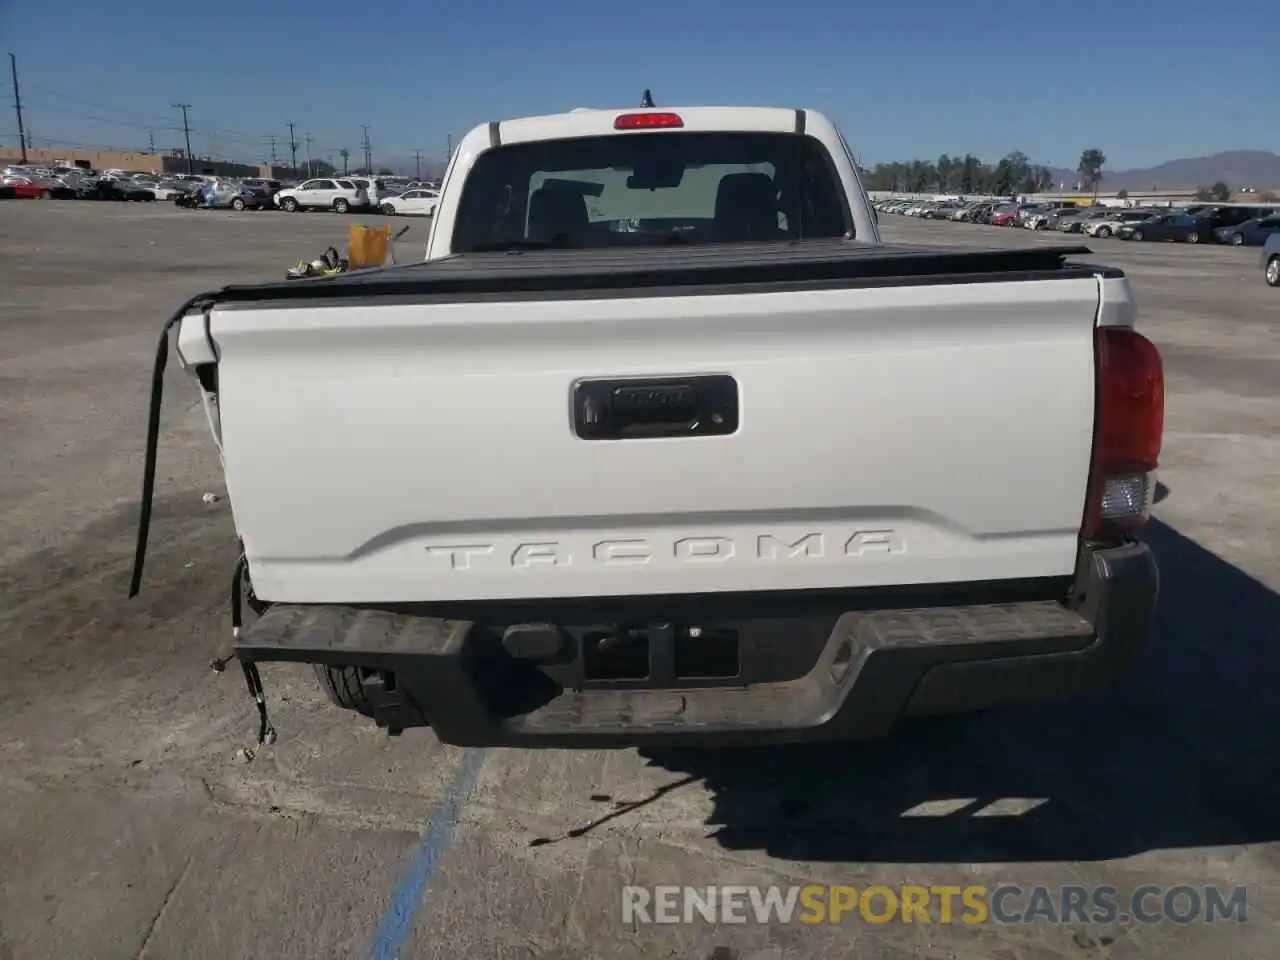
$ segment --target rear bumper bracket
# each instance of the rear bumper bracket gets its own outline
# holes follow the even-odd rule
[[[509,658],[489,630],[470,622],[432,619],[342,606],[274,606],[237,638],[236,655],[246,661],[290,661],[360,666],[394,672],[396,689],[374,713],[381,726],[396,727],[429,724],[445,743],[474,746],[602,747],[673,743],[752,743],[863,739],[885,735],[900,717],[974,710],[1092,692],[1141,656],[1158,589],[1158,570],[1147,546],[1137,543],[1084,555],[1072,609],[1055,601],[850,611],[839,617],[811,669],[798,679],[764,683],[733,682],[687,689],[565,689],[534,667]]]

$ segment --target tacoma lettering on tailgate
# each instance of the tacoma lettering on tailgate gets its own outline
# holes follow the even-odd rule
[[[506,566],[517,568],[568,566],[581,563],[609,566],[641,566],[655,561],[682,564],[711,564],[732,561],[762,563],[905,553],[905,542],[895,530],[869,530],[836,535],[819,532],[787,536],[767,534],[737,539],[720,536],[686,537],[657,541],[645,538],[622,538],[592,542],[583,540],[573,545],[560,541],[542,541],[494,543],[433,544],[424,547],[428,555],[450,569],[461,571]]]

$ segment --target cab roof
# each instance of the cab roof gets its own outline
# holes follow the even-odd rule
[[[809,110],[768,107],[699,106],[671,106],[659,108],[624,108],[606,109],[579,107],[563,113],[512,119],[478,126],[467,134],[460,146],[478,151],[502,144],[608,135],[625,135],[657,129],[677,129],[689,132],[730,132],[803,133],[815,115]],[[665,127],[647,126],[632,130],[619,130],[614,127],[618,117],[636,115],[673,115],[679,118],[679,125]]]

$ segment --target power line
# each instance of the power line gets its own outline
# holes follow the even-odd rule
[[[37,101],[36,105],[43,110],[62,116],[86,121],[139,130],[146,130],[149,138],[153,138],[155,130],[182,132],[186,135],[206,134],[210,141],[210,151],[217,152],[217,144],[227,141],[263,149],[271,142],[271,137],[266,135],[253,135],[241,132],[229,131],[215,127],[207,131],[199,127],[168,124],[145,123],[71,111],[60,105],[53,105]],[[251,152],[257,153],[256,149]]]
[[[87,108],[94,111],[101,111],[119,117],[126,117],[137,118],[136,125],[154,126],[159,127],[172,119],[168,116],[137,113],[133,111],[120,111],[115,107],[102,102],[68,94],[41,86],[37,86],[29,89],[41,97],[51,97],[74,105],[80,108]]]
[[[51,105],[40,101],[44,98],[32,98],[27,99],[44,110],[75,119],[136,129],[166,129],[176,131],[181,130],[181,126],[130,121],[67,110],[63,105]]]
[[[64,147],[103,152],[138,153],[142,151],[129,148],[122,148],[117,145],[63,140],[51,138],[35,138],[32,134],[30,127],[28,127],[26,133],[29,148],[34,147],[38,142],[43,143],[50,147]],[[17,134],[0,134],[0,140],[17,140]]]
[[[138,142],[151,144],[154,153],[155,131],[181,132],[193,165],[194,155],[190,145],[192,136],[206,136],[211,142],[210,149],[216,153],[215,143],[226,150],[228,142],[248,146],[252,151],[241,151],[231,146],[230,153],[253,152],[256,163],[264,152],[273,151],[278,156],[280,138],[276,135],[227,130],[216,125],[201,127],[190,123],[190,104],[172,104],[174,109],[183,111],[182,124],[177,124],[148,114],[144,111],[122,111],[103,102],[37,86],[23,91],[26,95],[20,103],[23,111],[21,145],[30,148],[31,140],[27,114],[31,105],[57,116],[138,131]],[[298,170],[299,139],[296,135],[296,123],[289,122],[289,153],[292,169]],[[320,144],[312,137],[312,152],[336,151],[336,146]],[[365,127],[365,154],[367,167],[372,164],[371,147]],[[59,141],[64,145],[71,145],[73,141]],[[147,136],[145,141],[141,135],[144,130]],[[37,96],[30,96],[33,88]]]
[[[172,105],[175,109],[181,109],[183,117],[183,127],[184,131],[188,174],[193,174],[194,170],[194,166],[190,141],[190,133],[188,117],[188,112],[192,105],[184,103],[176,103]]]
[[[20,93],[16,62],[16,58],[13,53],[9,53],[14,94],[14,101],[17,118],[22,163],[26,164],[28,159],[27,152],[27,142],[23,119]]]
[[[144,119],[144,114],[120,111],[101,103],[83,98],[69,96],[56,91],[37,88],[39,95],[35,98],[28,97],[28,101],[34,103],[42,109],[66,117],[96,123],[148,131],[161,130],[215,136],[221,141],[231,141],[264,148],[271,139],[269,135],[251,133],[214,127],[210,132],[188,124],[186,128],[154,117]],[[48,96],[78,105],[78,109],[71,109],[65,103],[47,101]]]

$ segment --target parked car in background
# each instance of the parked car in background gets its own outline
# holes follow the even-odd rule
[[[116,176],[104,176],[94,180],[86,180],[79,186],[79,196],[83,199],[110,201],[154,202],[157,197],[144,185],[138,184],[129,179]]]
[[[1217,231],[1224,228],[1237,227],[1254,218],[1271,215],[1276,210],[1252,207],[1226,206],[1209,206],[1192,213],[1184,213],[1185,219],[1178,239],[1188,243],[1211,242],[1217,239],[1216,235]]]
[[[1090,237],[1107,238],[1116,234],[1124,225],[1148,219],[1157,213],[1154,210],[1114,210],[1114,215],[1086,223],[1081,231]]]
[[[1031,219],[1041,215],[1047,214],[1052,208],[1046,204],[1038,203],[1030,203],[1016,205],[1015,220],[1015,225],[1025,227]]]
[[[421,189],[407,191],[399,196],[389,197],[381,201],[379,208],[382,213],[393,216],[399,215],[410,216],[434,216],[439,197],[438,191]]]
[[[1144,219],[1129,222],[1120,226],[1117,234],[1121,239],[1136,241],[1176,241],[1187,228],[1187,219],[1184,215],[1175,213],[1153,214]]]
[[[990,224],[993,213],[1000,205],[990,202],[982,202],[974,206],[967,216],[967,221],[978,224]]]
[[[130,202],[154,202],[156,198],[149,182],[132,177],[115,178],[116,185],[121,194],[120,199]]]
[[[151,184],[147,187],[151,192],[156,201],[171,202],[188,192],[188,188],[176,180],[162,180]]]
[[[959,211],[962,205],[957,202],[951,201],[944,201],[932,205],[925,209],[921,214],[922,218],[929,219],[953,219],[955,213]]]
[[[265,194],[268,200],[268,206],[274,206],[274,196],[286,185],[281,181],[276,179],[256,178],[248,178],[241,181],[242,185],[256,194]]]
[[[255,192],[237,180],[218,178],[214,178],[205,182],[193,185],[188,192],[175,198],[183,206],[200,209],[231,209],[239,211],[247,209],[258,209],[271,206],[270,196],[264,192]]]
[[[1023,220],[1023,226],[1034,231],[1056,229],[1059,222],[1073,217],[1077,212],[1074,208],[1059,207],[1040,210]]]
[[[1082,210],[1077,210],[1058,219],[1055,224],[1055,230],[1066,233],[1082,233],[1089,223],[1109,219],[1115,217],[1115,211],[1099,207]]]
[[[75,188],[55,179],[24,175],[10,175],[3,178],[3,183],[12,189],[12,196],[17,199],[74,199],[77,195]]]
[[[363,189],[368,198],[369,206],[375,209],[379,208],[383,200],[398,195],[399,191],[391,189],[384,180],[377,178],[356,176],[344,178],[351,182],[357,187]]]
[[[1015,225],[1018,213],[1018,209],[1016,205],[1010,204],[1005,204],[997,207],[993,209],[988,221],[991,225],[998,226],[1010,226]]]
[[[1237,226],[1219,228],[1215,233],[1215,239],[1222,243],[1239,246],[1244,245],[1263,246],[1269,237],[1280,230],[1280,214],[1271,214],[1255,218]]]
[[[238,192],[232,199],[230,204],[233,210],[256,209],[274,209],[274,198],[277,191],[273,191],[268,182],[260,180],[245,180],[238,185]]]
[[[353,209],[362,209],[369,206],[368,194],[351,180],[343,178],[318,178],[306,181],[297,187],[283,189],[276,196],[275,201],[280,208],[288,212],[311,209],[326,209],[345,214]]]
[[[1265,280],[1268,285],[1274,288],[1280,287],[1280,232],[1275,232],[1268,237],[1264,244],[1261,260]]]

